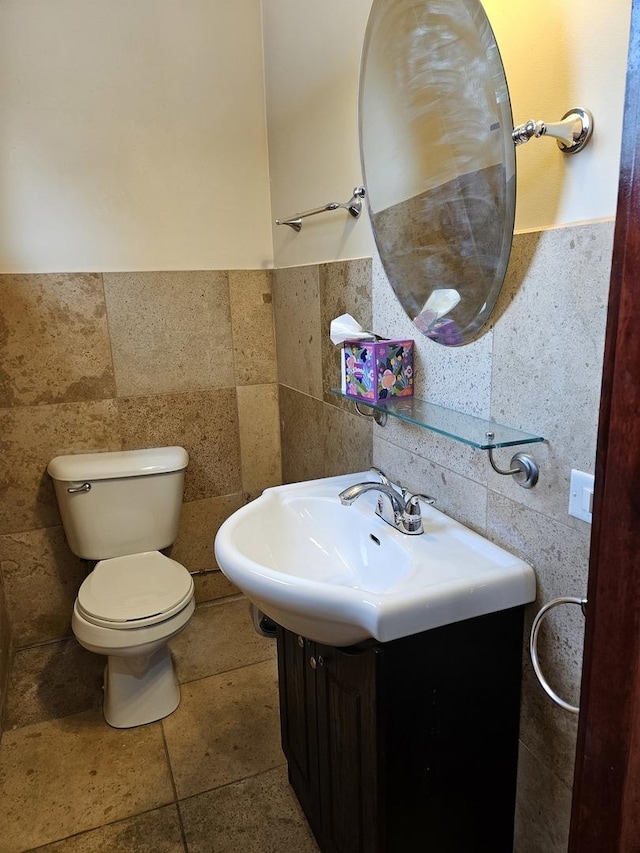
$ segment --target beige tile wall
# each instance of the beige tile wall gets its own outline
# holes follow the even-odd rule
[[[340,385],[338,351],[329,341],[329,325],[332,318],[349,312],[366,328],[370,328],[372,307],[371,292],[371,259],[356,260],[278,270],[274,272],[274,311],[276,330],[278,378],[280,388],[280,410],[283,482],[292,482],[368,469],[372,459],[372,434],[370,421],[355,415],[350,408],[328,390]]]
[[[7,694],[7,689],[11,664],[12,648],[10,630],[5,600],[3,582],[0,574],[0,738],[2,733],[2,726]]]
[[[374,431],[374,461],[409,488],[431,493],[445,511],[527,560],[537,572],[537,602],[527,609],[526,635],[535,612],[548,600],[562,595],[585,596],[591,526],[567,515],[571,468],[593,473],[613,229],[613,222],[599,222],[516,236],[506,281],[493,322],[493,328],[472,346],[448,350],[425,339],[417,340],[417,373],[421,392],[437,402],[543,435],[548,441],[531,449],[542,469],[538,485],[529,491],[492,471],[483,455],[442,438],[398,424]],[[541,691],[531,670],[527,649],[523,650],[524,669],[516,846],[518,853],[562,853],[566,851],[577,720],[554,706]],[[583,620],[576,608],[564,608],[550,619],[550,629],[541,634],[540,655],[547,677],[561,694],[577,705],[582,658]],[[374,326],[382,334],[409,335],[411,328],[380,271],[374,277]],[[510,452],[496,453],[498,463],[508,464]]]
[[[528,560],[537,571],[538,597],[528,616],[552,596],[585,593],[590,527],[566,515],[570,468],[593,471],[602,354],[613,224],[600,223],[517,236],[495,326],[473,345],[452,351],[417,338],[418,391],[434,401],[544,434],[548,441],[533,451],[541,465],[541,483],[529,493],[491,472],[482,453],[398,422],[374,429],[328,390],[339,382],[336,352],[328,341],[329,320],[348,311],[364,326],[390,336],[411,336],[414,332],[390,290],[376,258],[275,271],[273,279],[274,340],[269,272],[28,276],[0,276],[0,490],[0,560],[15,643],[19,647],[67,634],[69,609],[85,568],[66,550],[50,482],[44,473],[47,461],[56,453],[173,443],[184,443],[191,455],[181,530],[172,554],[192,570],[215,567],[210,545],[218,525],[249,496],[273,484],[366,469],[372,460],[407,487],[433,494],[442,509]],[[566,847],[576,721],[549,703],[535,682],[525,652],[517,829],[517,853],[561,853]],[[578,614],[560,614],[540,645],[549,678],[568,699],[577,701],[583,625]],[[202,600],[230,593],[230,584],[218,573],[201,578],[197,592]],[[24,338],[43,341],[42,346],[26,346]]]
[[[373,462],[409,489],[434,495],[439,508],[530,562],[537,574],[538,597],[527,611],[527,635],[534,614],[544,602],[561,595],[585,595],[591,526],[567,516],[571,468],[593,472],[613,228],[611,221],[515,236],[508,275],[491,329],[470,346],[449,349],[417,336],[389,286],[379,260],[345,262],[278,271],[275,275],[274,297],[278,347],[278,376],[281,387],[283,478],[287,481],[367,468],[372,453]],[[395,421],[382,428],[374,426],[372,443],[368,425],[326,392],[339,381],[337,363],[327,337],[330,318],[349,310],[363,326],[390,337],[416,337],[417,392],[434,402],[545,435],[547,442],[532,449],[541,467],[540,482],[531,492],[492,472],[484,454],[435,434]],[[567,841],[577,720],[551,704],[536,683],[525,648],[516,842],[517,853],[565,853]],[[583,617],[569,609],[550,620],[552,628],[541,636],[541,658],[551,683],[569,700],[577,704],[582,654]],[[307,369],[322,359],[322,377]],[[499,463],[508,464],[510,453],[497,453]]]
[[[0,275],[0,564],[9,620],[0,613],[0,688],[2,678],[7,620],[17,650],[68,636],[73,601],[87,568],[66,546],[50,478],[46,474],[47,461],[59,454],[177,444],[185,446],[190,455],[180,533],[171,553],[192,571],[216,569],[211,545],[218,526],[249,496],[281,481],[278,399],[270,271],[259,271],[37,275]],[[218,573],[197,578],[198,599],[207,600],[234,592],[234,588]]]

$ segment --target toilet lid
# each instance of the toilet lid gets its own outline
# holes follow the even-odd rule
[[[81,615],[93,624],[114,628],[133,628],[158,623],[180,611],[192,599],[194,586],[192,575],[180,564],[156,551],[113,558],[99,562],[80,587],[77,603]]]

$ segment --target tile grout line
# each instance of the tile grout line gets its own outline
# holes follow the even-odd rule
[[[183,686],[190,685],[211,678],[236,672],[243,669],[276,660],[275,654],[270,656],[263,658],[223,670],[214,672],[213,673],[188,680],[180,681],[180,685]]]
[[[23,853],[35,853],[48,847],[53,844],[58,844],[102,829],[108,827],[118,825],[154,812],[174,804],[175,803],[165,803],[129,816],[106,822],[103,824],[76,832],[58,839],[50,840],[34,848],[30,848]]]
[[[194,684],[211,678],[236,672],[245,668],[254,666],[275,660],[275,654],[270,656],[256,660],[223,670],[215,672],[195,678],[179,682],[181,687]],[[44,723],[57,721],[66,719],[84,714],[97,708],[86,708],[81,711],[77,711],[61,716],[48,718],[29,722],[23,725],[14,726],[6,729],[6,733],[18,731],[28,728],[29,726],[40,725]]]
[[[202,610],[225,605],[226,604],[244,600],[249,601],[243,593],[239,592],[240,593],[234,593],[228,596],[224,596],[216,599],[211,599],[197,603],[196,606],[196,610]],[[217,569],[211,571],[221,571],[223,570]]]
[[[49,524],[42,526],[33,526],[17,530],[5,531],[0,531],[0,537],[6,536],[10,536],[54,529],[63,528],[61,520],[56,524]],[[194,498],[190,500],[183,500],[183,504],[188,503],[205,502],[203,501],[231,498],[244,494],[242,490],[220,494],[215,494],[200,498]],[[93,402],[101,402],[113,400],[117,398],[105,398],[105,400],[99,400]],[[208,571],[220,571],[219,567],[205,570]],[[0,408],[0,412],[2,412],[3,408]]]
[[[182,843],[185,853],[188,853],[188,848],[185,831],[176,784],[170,757],[163,720],[160,723],[165,754],[172,789],[174,797],[174,803],[176,808]]]
[[[77,641],[72,631],[68,634],[53,638],[32,643],[28,645],[14,646],[14,653],[22,652],[45,647],[74,640]],[[245,598],[244,594],[240,592],[214,599],[210,599],[196,604],[196,609],[212,607],[243,600]],[[213,573],[223,571],[218,568],[204,571],[207,573]]]
[[[187,681],[180,681],[180,687],[186,687],[187,684],[196,684],[200,681],[205,681],[209,678],[214,678],[220,675],[227,675],[238,670],[275,660],[275,655],[258,660],[255,660],[250,663],[245,663],[215,672],[209,673],[209,675],[202,675],[197,678],[192,678]],[[51,723],[57,720],[65,720],[71,717],[75,717],[97,710],[97,708],[86,708],[82,711],[74,711],[70,714],[64,714],[59,717],[48,717],[42,720],[37,720],[18,726],[12,726],[8,729],[4,729],[2,733],[17,732],[32,726],[38,726],[44,723]],[[51,642],[59,642],[55,640]]]
[[[401,446],[378,432],[374,433],[374,438],[387,444],[393,448],[397,448],[428,463],[444,470],[456,476],[464,479],[488,490],[487,482],[476,478],[466,473],[462,473],[449,466],[437,461],[431,457],[423,455],[402,445]]]
[[[503,492],[497,491],[488,487],[488,493],[503,499],[516,506],[532,513],[539,515],[546,520],[550,521],[572,532],[583,533],[582,528],[566,522],[560,518],[547,514],[539,509],[522,502],[511,496]],[[583,525],[589,525],[585,521]]]
[[[181,687],[217,676],[233,673],[240,669],[265,663],[274,660],[273,649],[268,656],[261,656],[257,659],[218,671],[180,681]],[[94,707],[78,710],[59,716],[33,720],[23,724],[12,726],[5,731],[19,731],[30,726],[64,719],[86,713],[96,708]],[[211,609],[245,600],[244,595],[240,594],[235,596],[231,596],[206,602],[197,608]],[[15,650],[15,653],[28,652],[34,649],[44,648],[65,643],[76,642],[72,635],[69,637],[43,642],[36,645]]]
[[[114,356],[114,350],[111,332],[110,312],[108,303],[104,275],[101,271],[100,275],[103,303],[105,310],[105,320],[107,336],[109,348],[109,353],[113,382],[113,399],[117,410],[117,402],[119,397],[118,386]],[[122,444],[122,437],[121,430],[119,430],[120,434],[120,444]]]
[[[542,757],[536,751],[519,736],[518,741],[521,746],[530,754],[533,759],[551,775],[552,775],[557,782],[568,791],[572,791],[572,787],[563,778],[559,776],[554,767],[544,761]]]
[[[268,768],[224,783],[184,797],[178,803],[183,803],[201,796],[226,789],[241,782],[252,780],[272,772],[287,765],[286,759],[283,754],[283,761]]]
[[[211,385],[207,384],[200,387],[184,390],[179,389],[171,391],[131,393],[123,396],[115,396],[99,397],[88,400],[62,400],[50,402],[21,404],[14,406],[0,406],[0,413],[29,408],[36,409],[45,409],[49,407],[66,406],[73,406],[86,403],[115,402],[120,400],[150,398],[165,396],[185,396],[191,394],[198,394],[210,392],[235,391],[238,385]],[[262,384],[277,384],[275,383],[247,383],[244,387],[251,387]]]

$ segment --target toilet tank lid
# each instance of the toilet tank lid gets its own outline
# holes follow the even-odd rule
[[[101,452],[58,456],[50,461],[47,470],[52,479],[64,481],[83,481],[141,476],[152,474],[175,472],[186,468],[189,460],[187,451],[180,446],[165,447],[134,450]]]

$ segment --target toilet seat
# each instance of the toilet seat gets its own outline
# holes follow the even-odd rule
[[[119,630],[146,627],[165,621],[188,605],[193,596],[194,585],[192,577],[182,565],[158,552],[154,551],[118,557],[100,561],[80,587],[76,603],[79,614],[88,622],[94,625]]]

